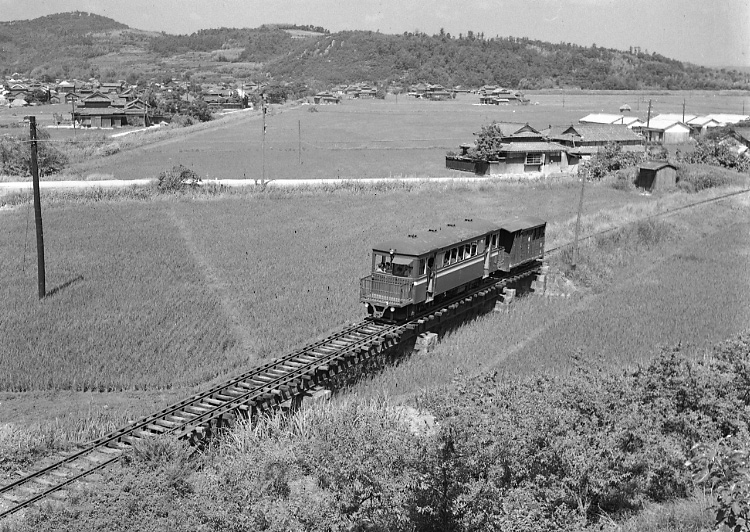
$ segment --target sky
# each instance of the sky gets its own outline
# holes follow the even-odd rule
[[[202,29],[224,27],[255,27],[270,23],[312,24],[332,30],[369,30],[392,34],[418,31],[433,35],[443,29],[453,36],[470,31],[484,34],[485,38],[500,36],[526,37],[555,43],[566,42],[626,50],[632,46],[682,61],[713,67],[750,67],[750,0],[262,0],[0,0],[0,21],[28,19],[68,11],[84,11],[103,15],[137,29],[163,31],[172,34],[187,34]]]

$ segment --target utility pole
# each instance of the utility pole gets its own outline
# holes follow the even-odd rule
[[[71,98],[72,110],[72,120],[74,132],[74,137],[76,137],[76,128],[75,109],[75,98]]]
[[[650,128],[651,108],[652,101],[650,99],[648,108],[647,119],[646,129],[647,135],[645,141],[646,154],[648,155],[648,148],[649,140],[651,136],[651,133],[649,129]]]
[[[265,145],[266,123],[266,115],[267,109],[266,107],[265,96],[261,94],[262,116],[262,178],[261,183],[264,184],[265,182]]]
[[[579,254],[579,240],[580,228],[584,196],[585,183],[588,172],[585,168],[582,173],[579,169],[579,174],[581,177],[581,187],[578,210],[575,229],[574,248],[571,269],[576,270]]]
[[[46,295],[45,268],[43,230],[40,197],[40,192],[37,149],[37,140],[36,121],[35,116],[27,116],[29,123],[30,130],[31,170],[33,181],[33,194],[37,247],[38,269],[38,295],[39,299],[43,299]]]
[[[683,99],[682,112],[682,122],[685,123],[685,111],[686,103],[685,99]]]

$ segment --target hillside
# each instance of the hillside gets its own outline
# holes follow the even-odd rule
[[[477,87],[488,83],[523,89],[566,88],[599,89],[750,89],[750,74],[734,69],[713,69],[687,64],[632,47],[626,51],[509,37],[487,37],[469,32],[465,35],[410,33],[390,35],[366,31],[346,31],[331,33],[318,26],[276,25],[250,29],[223,28],[202,30],[189,35],[175,35],[137,30],[102,16],[79,12],[52,15],[31,20],[0,23],[0,53],[4,59],[0,73],[7,76],[14,72],[39,78],[89,77],[135,79],[158,74],[169,76],[200,73],[203,78],[228,74],[240,78],[264,78],[269,75],[280,80],[303,82],[316,89],[342,83],[361,81],[401,84],[424,82]]]

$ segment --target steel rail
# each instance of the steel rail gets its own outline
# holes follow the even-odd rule
[[[313,360],[291,372],[284,370],[285,376],[275,378],[249,392],[214,407],[201,414],[193,415],[182,424],[171,428],[165,428],[162,434],[171,434],[176,431],[189,432],[225,413],[247,403],[247,398],[255,392],[261,392],[260,396],[270,393],[283,384],[278,384],[285,377],[295,376],[293,380],[299,379],[305,373],[301,370],[317,365],[321,357],[311,352],[336,340],[354,335],[363,335],[353,343],[366,342],[383,335],[390,328],[367,319],[346,328],[323,339],[308,345],[288,355],[252,369],[245,373],[199,394],[190,397],[125,427],[89,443],[87,447],[59,461],[25,476],[7,485],[0,488],[0,494],[9,492],[63,467],[105,448],[121,451],[122,449],[108,446],[114,442],[122,442],[123,438],[129,436],[139,439],[134,432],[145,428],[144,432],[149,432],[148,426],[175,413],[182,413],[185,408],[198,404],[203,400],[260,375],[302,356],[313,356]],[[61,489],[67,485],[119,459],[118,455],[58,483],[0,513],[0,518],[7,516]],[[342,348],[336,348],[335,352],[322,358],[327,359],[341,353]],[[348,345],[352,344],[352,340],[348,339]]]

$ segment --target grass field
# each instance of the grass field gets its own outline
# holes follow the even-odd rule
[[[480,185],[421,185],[408,188],[340,189],[329,192],[270,191],[266,193],[202,199],[170,198],[151,201],[51,203],[45,211],[47,283],[51,296],[38,303],[33,232],[26,232],[30,209],[18,208],[4,212],[0,241],[5,252],[0,259],[4,303],[0,317],[0,334],[8,340],[0,346],[0,390],[104,390],[161,389],[196,385],[269,356],[277,356],[364,314],[358,302],[358,279],[367,273],[371,244],[394,234],[471,215],[492,220],[523,213],[548,219],[550,247],[568,240],[579,193],[577,184],[561,181],[554,183],[484,183]],[[584,230],[595,230],[714,193],[699,195],[676,194],[672,200],[623,192],[602,184],[588,187]]]
[[[750,247],[750,216],[747,211],[748,201],[741,199],[700,208],[680,216],[655,222],[647,235],[643,224],[619,235],[602,238],[598,244],[583,249],[578,269],[593,268],[607,286],[600,291],[584,290],[580,295],[566,298],[532,296],[516,300],[508,313],[488,314],[446,336],[432,352],[424,356],[414,356],[401,364],[355,386],[354,391],[365,397],[381,395],[411,397],[421,390],[450,383],[454,376],[496,371],[511,379],[542,374],[565,375],[574,370],[576,357],[588,366],[596,366],[615,371],[647,363],[660,348],[681,344],[686,354],[700,356],[715,344],[746,329],[750,319],[750,283],[746,274]],[[551,260],[553,270],[561,268],[558,256]]]
[[[583,116],[592,112],[617,113],[621,104],[628,103],[633,109],[630,114],[646,119],[648,100],[652,100],[652,115],[663,112],[681,112],[684,98],[687,113],[741,112],[747,95],[740,92],[717,93],[692,91],[688,92],[528,94],[532,105],[479,106],[477,94],[461,94],[454,100],[443,102],[422,101],[404,96],[390,96],[385,100],[345,100],[338,106],[316,106],[317,112],[309,112],[313,106],[297,105],[274,106],[268,116],[264,156],[261,118],[258,111],[223,119],[207,127],[172,131],[164,138],[109,156],[73,165],[64,175],[85,179],[89,175],[126,179],[153,177],[177,164],[188,166],[205,178],[237,178],[262,179],[315,178],[369,178],[399,176],[454,176],[467,174],[445,169],[444,155],[450,150],[457,150],[460,144],[473,141],[473,133],[494,120],[528,123],[538,128],[575,123]],[[0,110],[0,123],[20,119],[25,114],[40,112],[40,127],[52,120],[46,106],[23,110]],[[55,141],[71,137],[71,130],[50,130]],[[115,134],[121,130],[107,130],[106,134]]]
[[[203,200],[166,199],[149,202],[54,203],[45,208],[45,239],[48,289],[54,294],[40,303],[36,299],[35,241],[26,230],[30,209],[20,208],[1,213],[0,241],[5,252],[0,258],[3,299],[0,332],[9,341],[0,345],[0,362],[5,369],[0,378],[1,390],[54,389],[150,389],[196,384],[261,358],[280,354],[307,340],[363,315],[358,302],[358,279],[368,272],[370,245],[392,234],[464,216],[468,211],[476,216],[496,219],[525,212],[561,222],[572,217],[578,191],[575,185],[562,182],[540,188],[526,184],[486,184],[479,194],[477,186],[422,186],[391,191],[281,192]],[[603,186],[590,189],[588,208],[599,210],[623,201],[639,204],[650,200]]]

